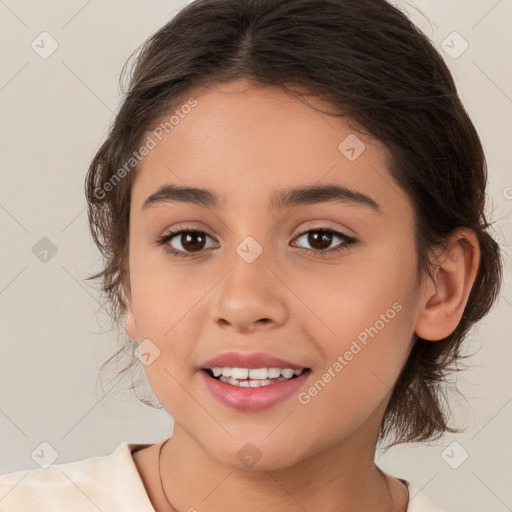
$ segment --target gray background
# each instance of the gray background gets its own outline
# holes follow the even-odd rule
[[[101,260],[88,231],[83,184],[88,164],[102,141],[120,101],[118,81],[121,68],[132,51],[188,2],[154,0],[39,2],[19,0],[0,0],[0,42],[2,53],[0,74],[1,152],[0,224],[2,232],[0,275],[1,348],[0,365],[0,474],[38,467],[31,455],[45,440],[58,452],[57,463],[110,454],[121,442],[156,442],[169,435],[173,420],[164,410],[156,411],[140,403],[122,380],[117,388],[97,391],[98,366],[115,351],[114,337],[94,286],[83,279],[100,268]],[[404,7],[440,50],[454,75],[463,101],[482,138],[489,164],[488,214],[495,222],[496,234],[505,251],[505,282],[498,304],[480,325],[474,328],[467,344],[467,352],[479,351],[469,362],[471,368],[457,376],[457,382],[467,401],[453,395],[453,424],[467,427],[466,433],[446,436],[438,443],[397,447],[377,459],[383,470],[411,481],[441,507],[450,512],[512,511],[512,465],[510,431],[512,412],[511,360],[512,294],[510,282],[510,250],[512,246],[512,182],[509,127],[512,116],[512,74],[510,70],[512,6],[511,0],[419,0],[395,3]],[[46,236],[58,250],[47,254],[45,262],[35,255]],[[51,39],[39,35],[46,30],[59,45],[55,52],[43,59],[39,53],[51,50]],[[464,40],[470,45],[462,54]]]

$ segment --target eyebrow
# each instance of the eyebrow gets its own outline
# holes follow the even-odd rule
[[[361,192],[336,184],[325,184],[323,185],[303,186],[275,191],[271,194],[268,206],[270,210],[283,209],[326,202],[336,202],[358,206],[363,206],[378,213],[382,214],[379,204],[369,196]],[[208,208],[218,208],[225,203],[225,196],[222,202],[216,192],[209,189],[179,186],[172,184],[165,184],[160,187],[144,201],[141,209],[145,210],[155,205],[170,202],[177,202],[193,204]]]

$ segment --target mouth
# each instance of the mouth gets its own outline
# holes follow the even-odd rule
[[[202,368],[202,370],[211,378],[229,385],[236,387],[256,388],[268,386],[281,382],[287,382],[298,378],[305,373],[311,372],[310,368],[293,369],[289,368],[249,368],[227,367]]]
[[[202,383],[208,393],[214,398],[228,407],[244,411],[259,411],[276,406],[296,395],[308,384],[312,377],[313,372],[310,367],[303,367],[299,361],[292,362],[271,353],[259,352],[252,352],[228,351],[202,362],[198,368]]]
[[[249,412],[255,412],[274,407],[298,394],[300,389],[306,386],[312,374],[311,368],[250,368],[211,367],[201,369],[200,373],[206,390],[218,401],[232,409]]]

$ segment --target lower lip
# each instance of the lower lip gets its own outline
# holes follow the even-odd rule
[[[305,371],[299,376],[287,381],[283,381],[255,388],[234,386],[210,377],[206,370],[200,370],[206,387],[219,401],[228,406],[237,409],[247,411],[259,411],[273,406],[295,394],[305,383],[309,377],[311,370]]]

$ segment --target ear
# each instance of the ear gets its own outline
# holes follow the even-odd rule
[[[433,262],[436,266],[434,283],[427,275],[428,282],[422,294],[415,332],[421,338],[432,341],[440,340],[450,335],[456,328],[461,318],[478,271],[481,256],[479,243],[475,232],[468,228],[460,228],[450,237],[447,249],[436,257]]]
[[[129,337],[137,341],[137,331],[134,313],[133,310],[133,303],[130,280],[128,270],[123,274],[126,276],[122,281],[122,294],[123,300],[126,306],[125,319],[125,330]]]

